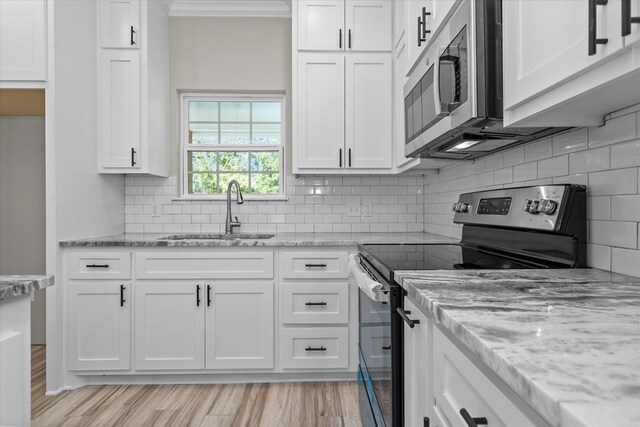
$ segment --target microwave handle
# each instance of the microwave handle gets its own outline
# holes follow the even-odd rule
[[[435,97],[434,102],[436,117],[440,118],[445,117],[449,115],[449,111],[443,111],[442,106],[441,94],[440,87],[440,57],[444,52],[447,48],[439,47],[436,53],[436,59],[433,66],[434,68],[434,93]]]

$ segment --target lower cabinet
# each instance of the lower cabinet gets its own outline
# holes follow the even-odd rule
[[[281,330],[281,354],[282,367],[286,369],[343,369],[349,367],[349,354],[348,327],[311,327],[307,328],[286,328]]]
[[[430,384],[431,374],[431,357],[432,323],[409,299],[405,297],[404,306],[404,311],[413,323],[412,328],[408,322],[404,322],[404,386],[405,402],[404,409],[405,427],[425,427],[425,417],[430,417],[430,401],[429,397],[431,390]]]
[[[130,281],[118,283],[86,282],[73,282],[68,285],[68,333],[67,342],[69,370],[97,370],[102,371],[129,370],[131,366],[130,356],[131,318]]]
[[[273,368],[273,333],[274,329],[273,310],[273,282],[247,282],[209,283],[203,282],[169,283],[138,281],[136,285],[135,351],[136,357],[135,370],[241,369],[264,369]]]

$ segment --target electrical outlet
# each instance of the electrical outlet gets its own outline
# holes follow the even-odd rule
[[[359,203],[355,203],[351,202],[346,204],[347,209],[346,212],[346,216],[349,217],[359,217],[361,213],[361,207]]]
[[[363,203],[361,206],[361,213],[362,217],[371,217],[373,216],[372,209],[372,203]]]
[[[156,217],[160,216],[159,209],[160,211],[159,204],[157,203],[153,203],[152,206],[152,217]]]

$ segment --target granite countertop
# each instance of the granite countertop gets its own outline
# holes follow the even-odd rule
[[[475,270],[414,272],[409,271],[397,272],[397,277],[410,296],[435,317],[435,322],[448,330],[462,342],[523,399],[554,427],[601,426],[640,427],[640,279],[594,269],[569,270]]]
[[[113,246],[146,247],[225,247],[233,246],[244,247],[276,247],[333,246],[353,246],[365,243],[453,243],[459,241],[450,238],[428,233],[276,233],[273,238],[265,239],[166,239],[170,236],[183,237],[195,236],[199,238],[207,234],[138,234],[128,233],[123,234],[62,241],[58,244],[62,247],[106,247]]]
[[[0,275],[0,301],[6,300],[36,291],[54,285],[54,276],[38,275]]]

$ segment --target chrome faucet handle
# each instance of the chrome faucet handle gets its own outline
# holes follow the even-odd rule
[[[235,222],[236,226],[240,226],[241,224],[241,223],[238,218],[237,216],[233,217],[235,218]]]

